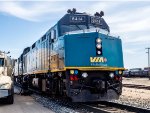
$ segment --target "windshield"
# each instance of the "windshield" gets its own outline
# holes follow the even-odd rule
[[[63,35],[67,32],[69,32],[74,31],[87,29],[87,26],[85,25],[62,25],[61,28],[61,35]]]
[[[67,33],[68,32],[76,31],[85,30],[87,29],[92,32],[96,30],[94,29],[96,29],[101,27],[97,27],[91,24],[89,24],[88,27],[85,25],[61,25],[60,30],[61,28],[60,32],[61,30],[61,35],[60,33],[61,36]],[[105,29],[101,29],[101,32],[105,32],[104,33],[108,31]]]
[[[0,58],[0,67],[3,67],[4,65],[4,58]]]

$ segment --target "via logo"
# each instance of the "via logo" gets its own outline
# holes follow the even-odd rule
[[[98,62],[96,63],[100,62],[103,63],[107,62],[107,59],[103,57],[90,57],[90,62],[93,63]]]

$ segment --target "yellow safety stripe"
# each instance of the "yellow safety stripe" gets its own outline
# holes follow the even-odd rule
[[[53,70],[49,71],[51,72],[58,72],[67,71],[64,69],[55,69]]]
[[[88,70],[103,70],[112,71],[121,70],[125,70],[125,68],[111,67],[65,67],[65,69],[76,69],[85,71]]]
[[[125,68],[111,67],[66,67],[63,69],[54,69],[49,72],[59,72],[66,71],[68,69],[77,69],[83,71],[90,71],[94,70],[101,71],[102,70],[106,71],[110,71],[123,70],[121,71],[125,70]],[[35,71],[32,73],[29,74],[35,74],[48,73],[48,70],[42,70],[38,71]]]

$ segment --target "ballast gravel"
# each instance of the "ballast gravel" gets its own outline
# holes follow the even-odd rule
[[[122,95],[120,96],[119,100],[115,100],[111,102],[114,102],[127,105],[137,107],[146,109],[150,109],[150,90],[143,89],[131,88],[123,87]]]
[[[92,113],[86,109],[79,103],[75,103],[69,102],[64,99],[58,99],[49,97],[45,97],[35,94],[33,94],[32,97],[36,99],[35,100],[44,106],[52,110],[57,113]],[[121,96],[120,96],[119,100],[110,101],[113,102],[123,104],[131,106],[133,106],[148,109],[150,109],[150,90],[141,89],[131,88],[123,87],[123,91]],[[148,85],[149,84],[145,82],[150,82],[146,79],[124,79],[123,84],[124,82],[128,84],[128,83],[133,82],[131,83],[136,83],[136,81],[137,81],[143,85],[144,85],[144,83]]]
[[[87,110],[83,108],[82,107],[80,103],[73,103],[66,100],[48,97],[44,97],[36,94],[33,94],[32,96],[37,102],[41,104],[45,107],[55,112],[56,113],[92,113]]]
[[[145,108],[146,109],[150,109],[150,90],[146,89],[142,89],[132,88],[123,87],[123,92],[119,100],[117,101],[123,103],[137,107]],[[123,78],[123,84],[132,84],[139,85],[150,86],[150,82],[149,78]]]

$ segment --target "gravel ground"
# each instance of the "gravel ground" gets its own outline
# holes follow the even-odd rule
[[[121,96],[119,100],[117,100],[113,101],[119,103],[133,106],[147,109],[150,109],[150,90],[141,89],[131,88],[123,87],[123,91]],[[132,84],[141,85],[150,86],[150,80],[147,79],[149,78],[123,78],[123,84]]]
[[[77,103],[68,102],[67,100],[58,99],[54,98],[50,98],[49,96],[49,98],[40,96],[36,94],[33,94],[32,96],[34,99],[45,107],[49,109],[50,109],[56,113],[90,113],[90,112],[83,108],[82,108],[81,104]]]
[[[90,104],[87,104],[88,106],[85,106],[86,104],[83,105],[79,103],[73,103],[65,100],[62,100],[62,99],[56,99],[56,98],[47,98],[47,97],[42,97],[43,96],[37,95],[37,94],[32,95],[33,98],[38,102],[45,107],[55,112],[55,113],[104,113],[107,112],[107,113],[134,113],[134,112],[130,112],[125,110],[121,110],[122,109],[114,108],[114,107],[109,107],[104,105],[100,105],[100,104],[99,105],[95,104],[95,106],[93,106],[93,104],[91,105]],[[93,108],[92,109],[89,107],[88,106],[91,106]],[[95,111],[95,108],[97,108],[97,110]],[[88,110],[87,107],[88,107]],[[96,107],[94,108],[94,107]],[[98,110],[98,109],[100,109]],[[86,108],[85,108],[86,107]],[[93,110],[94,110],[94,111]]]

